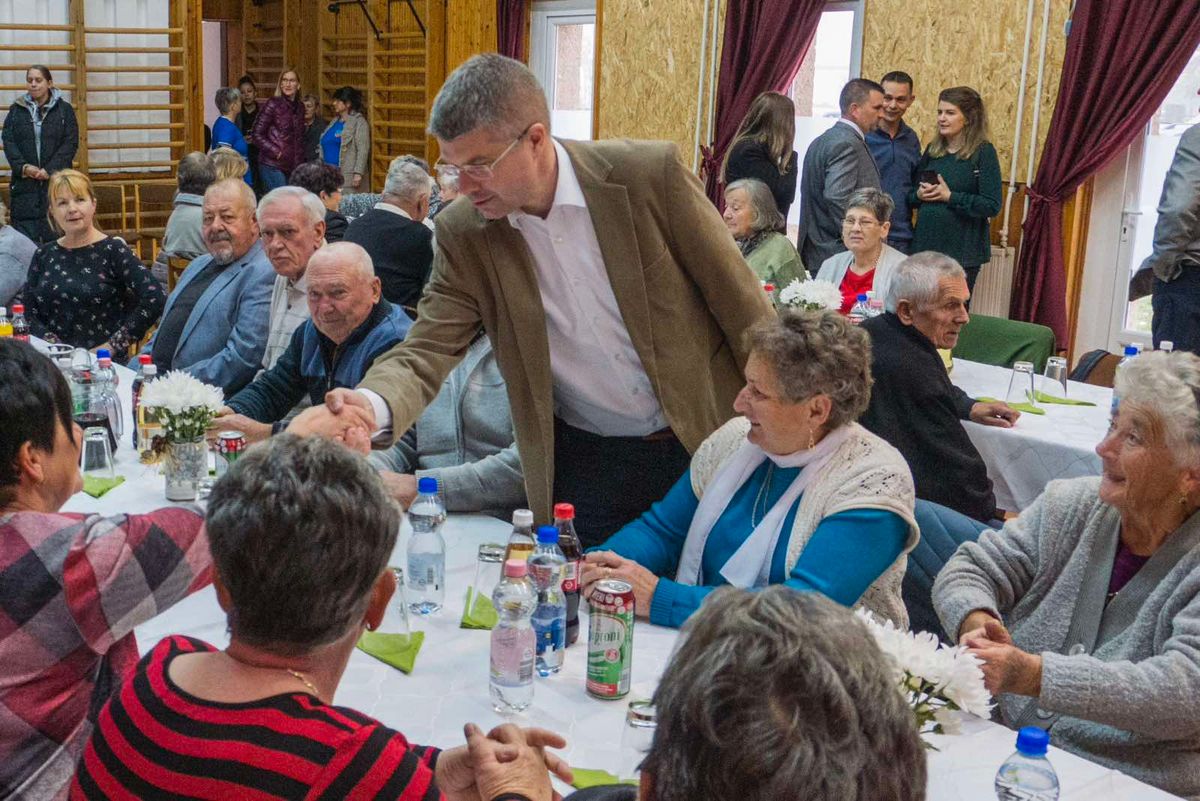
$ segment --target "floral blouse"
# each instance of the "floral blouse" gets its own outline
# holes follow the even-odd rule
[[[112,347],[114,358],[122,355],[158,322],[165,306],[166,296],[162,286],[129,248],[119,239],[108,237],[93,244],[77,248],[67,248],[54,241],[41,246],[34,255],[23,295],[31,333],[48,341],[65,343],[91,349],[106,342]]]

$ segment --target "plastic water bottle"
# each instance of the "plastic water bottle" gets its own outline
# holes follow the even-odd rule
[[[532,554],[535,547],[533,532],[534,517],[532,511],[527,509],[516,509],[513,513],[513,529],[507,544],[504,559],[518,558],[525,562]]]
[[[856,325],[869,318],[869,311],[866,294],[858,294],[856,302],[850,310],[848,316],[850,322]]]
[[[1123,367],[1130,361],[1138,356],[1140,352],[1138,346],[1133,344],[1125,345],[1123,356],[1116,368],[1116,372],[1120,372]],[[1119,398],[1115,380],[1111,404],[1110,414],[1115,415],[1117,412],[1119,404]]]
[[[559,532],[555,526],[543,526],[538,528],[537,545],[528,562],[531,575],[538,592],[536,609],[533,616],[533,627],[536,638],[536,666],[538,674],[544,677],[556,673],[561,669],[566,645],[566,602],[561,588],[567,562],[558,544]]]
[[[1017,749],[1001,766],[995,778],[994,788],[998,801],[1056,801],[1059,796],[1059,780],[1053,767],[1046,757],[1049,741],[1049,734],[1040,728],[1029,726],[1019,730],[1016,742]]]
[[[580,596],[579,579],[583,557],[582,547],[574,526],[575,509],[571,503],[556,503],[553,510],[556,527],[559,533],[558,543],[566,560],[566,566],[562,586],[566,602],[566,643],[568,647],[578,640],[580,626],[578,612]]]
[[[446,511],[438,492],[437,480],[432,477],[423,477],[418,480],[418,494],[408,511],[408,518],[413,531],[407,550],[407,585],[410,611],[424,615],[435,613],[443,607],[445,589],[445,543],[440,531],[446,519]]]
[[[139,408],[141,392],[147,380],[147,366],[152,364],[152,356],[148,354],[142,354],[138,356],[139,366],[139,371],[131,386],[131,410],[132,432],[132,443],[134,448],[138,450],[140,431]]]
[[[868,318],[872,318],[880,316],[885,313],[884,302],[882,299],[875,297],[874,292],[868,292]]]
[[[534,587],[527,577],[528,563],[519,559],[505,561],[503,578],[493,591],[492,600],[499,618],[491,633],[490,652],[490,694],[494,710],[502,714],[522,711],[531,705],[534,691],[533,678],[535,655],[535,636],[531,623],[531,617],[537,605],[537,597]]]
[[[100,396],[99,401],[109,419],[114,451],[124,433],[123,425],[124,415],[117,392],[119,377],[113,366],[110,351],[102,348],[97,350],[97,360],[96,379]]]
[[[30,332],[28,323],[24,313],[25,309],[23,304],[13,304],[13,316],[11,322],[13,330],[12,334],[13,338],[22,341],[28,342],[30,338]]]
[[[7,309],[0,305],[0,338],[11,338],[13,335],[13,327],[7,315]]]

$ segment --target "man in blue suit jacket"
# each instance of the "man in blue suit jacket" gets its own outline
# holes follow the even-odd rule
[[[184,370],[206,383],[223,388],[227,398],[246,386],[254,377],[260,366],[268,337],[271,295],[275,274],[259,239],[253,191],[241,180],[228,179],[215,183],[204,193],[202,231],[208,254],[193,260],[168,299],[160,325],[142,353],[150,353],[161,374],[170,369]]]

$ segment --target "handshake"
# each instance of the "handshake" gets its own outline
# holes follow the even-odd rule
[[[327,392],[324,405],[310,407],[295,417],[287,427],[287,432],[305,436],[319,436],[341,442],[351,449],[364,454],[371,450],[371,437],[379,428],[373,406],[364,395],[351,389],[338,388]]]

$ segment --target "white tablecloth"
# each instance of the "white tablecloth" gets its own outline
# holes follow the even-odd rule
[[[1023,414],[1012,429],[1007,429],[964,421],[963,425],[987,465],[988,473],[994,484],[997,506],[1008,511],[1019,511],[1029,506],[1041,493],[1050,480],[1100,474],[1101,465],[1095,449],[1107,430],[1113,390],[1076,382],[1069,382],[1068,397],[1095,402],[1096,406],[1041,405],[1046,415]],[[1011,373],[1009,369],[955,358],[950,376],[953,382],[973,397],[1004,398]],[[1042,377],[1035,378],[1039,389],[1060,396],[1061,388],[1042,388]]]

